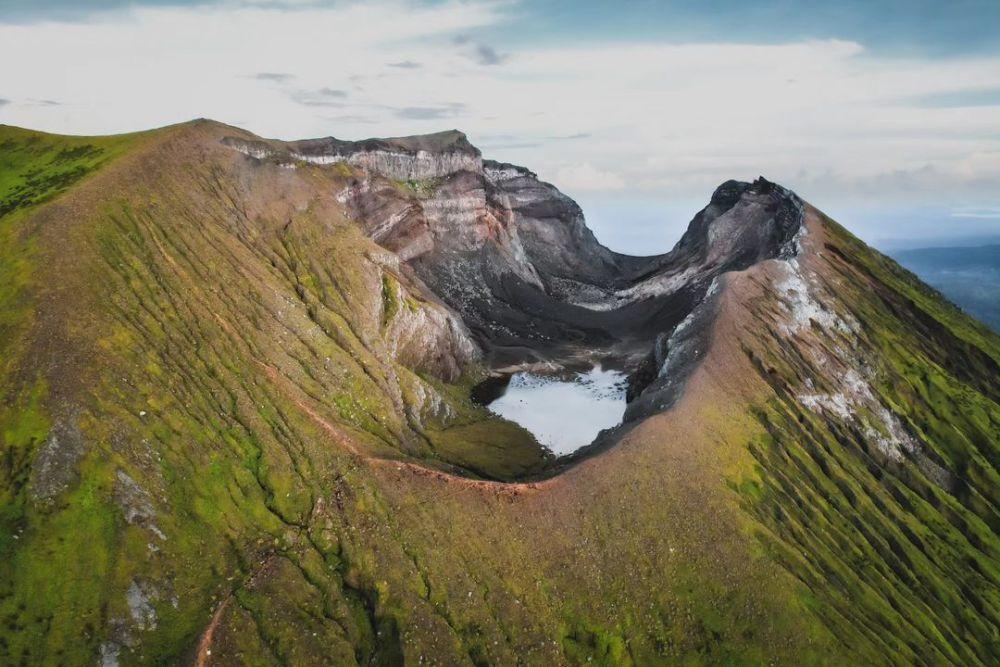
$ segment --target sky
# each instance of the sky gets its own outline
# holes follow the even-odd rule
[[[830,2],[770,0],[752,3],[728,1],[382,0],[367,2],[316,0],[52,0],[0,0],[0,123],[70,134],[118,134],[207,116],[273,138],[398,136],[458,128],[489,157],[527,166],[580,202],[600,241],[621,252],[649,255],[669,249],[721,181],[764,176],[791,188],[869,242],[885,247],[1000,242],[1000,1],[879,0]]]

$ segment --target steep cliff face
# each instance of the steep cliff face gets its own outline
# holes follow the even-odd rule
[[[732,182],[722,185],[673,251],[654,257],[630,257],[610,251],[596,240],[576,203],[523,167],[483,159],[461,133],[451,132],[418,137],[348,142],[330,139],[261,146],[229,138],[228,144],[253,157],[283,160],[290,164],[304,156],[313,163],[349,165],[360,168],[338,198],[374,241],[397,254],[444,302],[460,313],[495,366],[576,358],[583,350],[599,348],[615,362],[629,364],[665,339],[704,297],[713,278],[725,271],[742,268],[764,259],[794,252],[794,237],[801,219],[801,205],[791,193],[762,179],[753,184]]]
[[[626,257],[615,253],[600,245],[585,223],[583,213],[577,204],[552,185],[538,180],[537,175],[522,167],[485,160],[485,177],[494,190],[494,196],[500,208],[508,213],[519,235],[526,255],[543,282],[543,290],[557,299],[568,301],[574,286],[583,290],[610,287],[627,265],[646,263],[643,259]]]
[[[666,321],[661,317],[652,320],[655,337],[648,355],[631,376],[628,395],[630,403],[625,420],[631,421],[669,407],[679,395],[690,371],[707,349],[720,277],[727,272],[742,270],[769,259],[794,260],[802,250],[801,241],[806,233],[804,203],[793,193],[760,177],[753,184],[734,181],[723,183],[713,194],[709,204],[697,214],[674,249],[665,255],[655,259],[633,286],[619,291],[602,305],[670,298],[673,294],[695,294],[683,318]]]
[[[1000,617],[997,541],[1000,339],[793,194],[764,180],[721,186],[672,252],[652,258],[626,258],[598,246],[573,202],[523,168],[484,161],[455,134],[364,142],[274,142],[203,120],[128,137],[74,139],[0,127],[0,662],[14,664],[706,664],[993,664]],[[552,460],[525,431],[471,404],[468,391],[491,367],[538,358],[565,362],[594,348],[636,369],[628,423],[574,465]]]
[[[630,372],[628,422],[666,409],[677,399],[690,372],[705,352],[714,312],[713,297],[718,276],[772,259],[792,260],[800,251],[805,206],[795,194],[762,178],[752,183],[729,181],[719,186],[671,252],[649,257],[625,256],[603,247],[587,227],[580,206],[526,168],[482,159],[462,133],[450,132],[425,137],[347,142],[331,139],[297,142],[263,152],[230,142],[250,155],[305,155],[318,164],[340,163],[362,167],[357,178],[337,196],[374,241],[397,253],[444,302],[460,313],[495,368],[542,362],[549,364],[582,363],[581,355],[596,355],[601,361],[625,367]],[[433,175],[400,183],[395,177],[419,172]],[[393,160],[382,159],[391,148]]]
[[[284,143],[270,142],[256,138],[246,139],[228,137],[224,140],[230,145],[258,159],[277,157],[290,161],[300,161],[319,165],[346,164],[379,174],[394,180],[425,180],[447,176],[458,171],[482,171],[482,159],[479,150],[470,144],[464,134],[456,130],[427,135],[382,139],[371,139],[355,142],[338,140],[333,137]]]

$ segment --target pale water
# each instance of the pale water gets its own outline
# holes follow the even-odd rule
[[[522,372],[513,375],[503,395],[487,405],[491,411],[522,426],[533,434],[540,443],[559,455],[568,454],[592,442],[601,430],[615,426],[621,422],[626,406],[626,375],[594,367],[589,372],[558,376],[548,376]]]

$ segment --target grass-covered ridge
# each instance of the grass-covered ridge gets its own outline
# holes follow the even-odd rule
[[[1000,640],[1000,473],[1000,387],[997,383],[1000,338],[958,310],[890,260],[873,251],[830,220],[825,220],[824,274],[829,285],[835,285],[842,314],[862,324],[861,330],[848,337],[820,335],[820,343],[832,351],[847,348],[865,371],[876,400],[900,419],[903,430],[919,447],[899,462],[888,458],[878,440],[892,436],[861,424],[879,425],[879,415],[861,412],[847,419],[803,405],[802,394],[821,391],[825,369],[795,346],[783,345],[776,329],[759,335],[758,344],[744,349],[773,389],[774,397],[753,411],[767,432],[750,443],[758,471],[740,487],[746,508],[764,527],[758,534],[771,553],[810,588],[815,610],[838,637],[874,663],[991,665]]]
[[[714,346],[676,407],[637,426],[621,445],[552,479],[530,484],[498,483],[538,471],[547,459],[524,431],[469,404],[467,392],[483,371],[447,332],[440,308],[387,252],[366,238],[335,197],[359,173],[349,169],[251,159],[221,143],[238,130],[199,121],[125,142],[40,136],[45,153],[28,153],[2,177],[17,191],[41,165],[71,174],[77,166],[51,161],[69,150],[87,173],[71,185],[60,178],[0,219],[19,287],[2,304],[12,355],[0,356],[0,550],[0,663],[239,664],[823,664],[918,662],[983,663],[996,638],[996,399],[988,379],[997,339],[830,224],[822,274],[865,328],[855,344],[877,368],[872,387],[927,446],[928,460],[962,482],[945,489],[927,479],[918,461],[890,465],[872,456],[867,435],[802,407],[799,383],[816,369],[775,330],[781,311],[757,267],[743,277],[761,284],[751,299],[726,288]],[[37,455],[42,447],[56,455],[46,468]]]
[[[54,197],[125,150],[136,139],[135,135],[124,135],[112,137],[69,137],[40,133],[0,124],[0,218],[20,209],[31,207]]]
[[[4,357],[2,427],[2,567],[0,654],[5,661],[89,663],[102,654],[159,662],[179,660],[207,623],[220,588],[249,613],[257,604],[226,583],[244,567],[254,571],[258,553],[279,554],[314,539],[305,533],[330,490],[330,480],[356,475],[356,456],[423,461],[425,466],[499,477],[524,473],[546,460],[538,445],[522,431],[495,432],[483,454],[447,438],[451,429],[493,420],[460,390],[433,376],[441,371],[438,356],[421,356],[417,329],[402,320],[439,317],[381,256],[385,254],[317,193],[331,190],[345,174],[302,165],[301,178],[288,192],[273,192],[270,173],[241,175],[245,159],[200,134],[209,125],[197,123],[148,136],[129,153],[129,139],[93,140],[55,137],[14,130],[3,176],[11,204],[4,218],[5,250],[22,279],[2,306],[10,342],[20,355]],[[345,640],[362,654],[374,641],[374,573],[355,590],[323,565],[312,575],[337,588],[346,619],[361,619]],[[335,543],[288,560],[297,568],[334,560],[340,548]],[[111,174],[105,168],[123,153],[129,163]],[[294,199],[288,209],[273,208],[271,200]],[[503,449],[506,438],[520,448],[512,455]],[[206,160],[205,145],[219,153]]]
[[[37,224],[24,218],[35,208],[56,198],[63,192],[121,154],[138,138],[135,134],[112,137],[65,137],[40,133],[0,124],[0,381],[10,374],[24,350],[27,328],[32,320],[33,313],[28,294],[38,269]]]
[[[6,476],[0,486],[0,508],[4,517],[0,524],[0,554],[8,546],[23,505],[23,493],[35,448],[47,433],[49,425],[44,405],[47,383],[19,365],[33,337],[29,333],[36,318],[35,296],[40,278],[39,227],[35,221],[26,219],[33,209],[56,198],[67,189],[122,153],[135,138],[126,136],[109,138],[63,137],[34,132],[8,126],[0,126],[0,385],[8,399],[4,406],[5,418],[0,420],[6,457]],[[14,383],[15,376],[21,377],[21,387]]]
[[[54,423],[50,401],[51,383],[32,361],[43,333],[38,329],[45,314],[40,311],[41,295],[50,285],[45,269],[44,220],[33,214],[120,156],[137,137],[91,138],[58,137],[5,126],[0,127],[0,397],[0,554],[0,608],[3,612],[0,648],[6,660],[17,654],[27,661],[36,660],[40,633],[47,632],[52,640],[52,660],[59,660],[75,637],[49,626],[54,611],[61,608],[80,615],[76,633],[97,622],[90,610],[99,603],[100,586],[82,583],[69,589],[59,584],[60,562],[69,559],[99,577],[108,554],[101,548],[110,515],[100,510],[101,500],[92,493],[101,473],[90,476],[87,466],[80,471],[81,482],[64,498],[66,510],[53,516],[51,507],[39,502],[40,485],[38,469],[55,466],[55,459],[43,452],[44,443],[62,439],[69,459],[74,457],[77,429],[59,429]],[[33,534],[33,525],[46,515],[53,520],[32,548],[23,548]],[[49,480],[55,489],[69,482],[67,471],[58,469]],[[28,615],[29,605],[15,590],[30,590],[34,615]]]

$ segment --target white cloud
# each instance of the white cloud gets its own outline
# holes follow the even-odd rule
[[[347,138],[414,133],[457,127],[490,147],[489,156],[525,164],[567,191],[611,190],[683,200],[703,200],[723,179],[765,176],[792,186],[810,200],[899,199],[909,202],[934,201],[952,207],[994,204],[1000,175],[1000,110],[990,106],[943,108],[913,102],[954,91],[1000,88],[1000,58],[886,58],[866,53],[860,44],[837,40],[769,44],[600,42],[547,44],[504,44],[502,27],[520,12],[515,3],[478,1],[427,4],[413,0],[384,0],[366,3],[319,5],[305,0],[290,12],[267,2],[252,6],[141,9],[95,15],[89,22],[0,25],[0,62],[17,64],[0,70],[0,122],[71,133],[110,133],[146,128],[203,116],[239,125],[259,134],[287,139],[331,135]],[[488,34],[489,53],[470,59],[468,50]],[[59,100],[60,105],[40,106],[30,100]],[[575,142],[554,139],[582,135]]]
[[[270,6],[231,6],[139,8],[124,12],[95,14],[89,22],[0,25],[0,57],[4,63],[18,63],[18,67],[4,67],[0,77],[0,95],[12,101],[1,120],[54,131],[102,133],[136,130],[202,116],[243,124],[256,131],[288,138],[331,133],[350,135],[361,128],[325,123],[322,111],[300,104],[279,85],[293,80],[300,91],[362,89],[353,99],[356,115],[389,120],[393,115],[386,107],[428,107],[440,104],[440,89],[423,90],[412,71],[388,66],[413,59],[406,56],[424,50],[435,55],[437,65],[447,67],[447,60],[468,61],[449,42],[451,35],[500,22],[503,18],[497,4],[461,2],[426,4],[402,0],[367,4],[360,3],[298,8],[293,12]],[[30,98],[64,100],[64,113],[40,113],[17,103]],[[407,129],[386,122],[386,131]]]
[[[626,186],[625,180],[619,175],[609,171],[599,169],[589,163],[578,163],[560,167],[557,172],[556,180],[560,188],[570,193],[577,191],[598,191],[621,190]]]
[[[1000,207],[994,207],[992,208],[960,209],[951,212],[949,217],[956,218],[980,219],[987,220],[1000,220]]]

